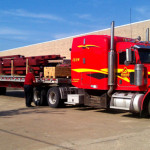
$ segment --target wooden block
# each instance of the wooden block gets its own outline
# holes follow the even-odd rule
[[[65,77],[70,77],[71,75],[71,69],[68,67],[44,67],[44,77],[46,78],[50,78]]]
[[[48,60],[48,63],[63,63],[63,60]]]
[[[44,67],[44,78],[55,78],[55,67]]]
[[[71,68],[67,67],[56,67],[55,70],[55,74],[57,78],[57,76],[60,77],[65,77],[69,76],[70,78],[71,74]]]

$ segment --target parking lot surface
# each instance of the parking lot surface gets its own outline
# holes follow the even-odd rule
[[[28,108],[25,107],[24,95],[23,91],[8,91],[6,96],[0,96],[0,150],[104,150],[102,149],[108,150],[112,149],[119,150],[124,150],[128,149],[137,150],[145,150],[150,149],[150,118],[139,118],[138,115],[133,115],[129,113],[125,112],[113,111],[107,112],[101,109],[94,109],[87,107],[80,107],[68,106],[65,108],[54,109],[47,106]]]

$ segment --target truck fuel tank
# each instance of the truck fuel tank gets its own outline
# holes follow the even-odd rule
[[[144,96],[144,94],[136,93],[126,93],[120,92],[122,93],[117,92],[113,94],[111,100],[110,104],[110,108],[115,109],[127,110],[133,112],[139,113],[140,111],[141,102]]]
[[[144,65],[142,64],[136,64],[135,67],[134,82],[134,85],[139,86],[140,86],[144,85]]]

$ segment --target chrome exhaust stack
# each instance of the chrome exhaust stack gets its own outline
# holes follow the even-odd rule
[[[107,93],[110,98],[111,96],[114,88],[115,82],[115,58],[114,43],[114,21],[112,21],[111,28],[111,33],[110,48],[110,52],[108,54],[108,84],[110,87]]]

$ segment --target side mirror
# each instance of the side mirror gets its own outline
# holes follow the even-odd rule
[[[126,58],[125,65],[128,66],[132,61],[132,53],[131,49],[126,49]]]

